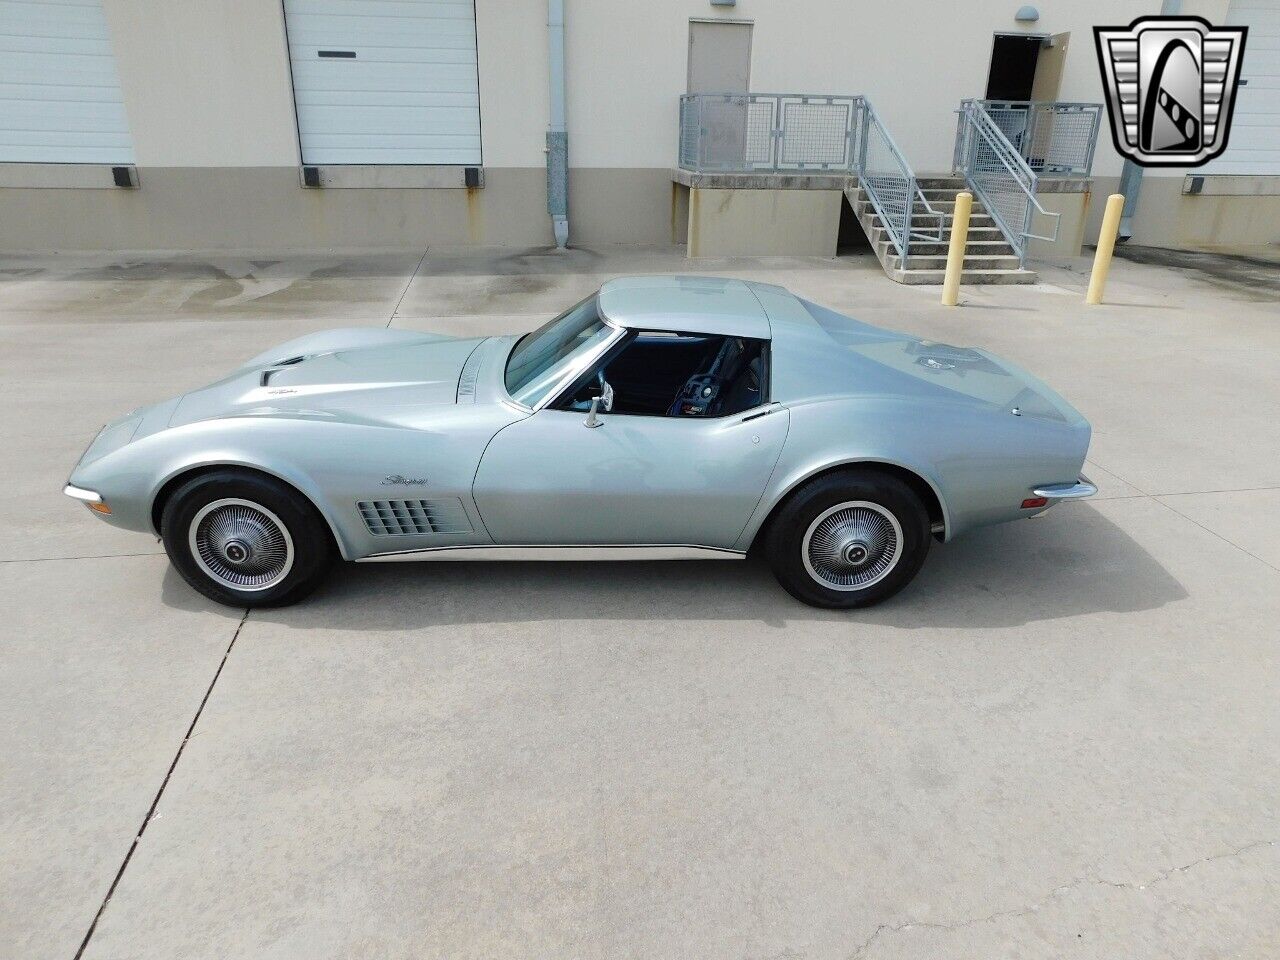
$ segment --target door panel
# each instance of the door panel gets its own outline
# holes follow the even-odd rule
[[[585,428],[583,413],[545,409],[502,430],[487,447],[474,481],[474,498],[489,533],[497,544],[684,544],[728,548],[734,544],[758,502],[780,454],[788,427],[788,411],[776,406],[764,417],[759,410],[713,420],[603,414],[601,428]]]
[[[1037,61],[1030,99],[1037,101],[1056,101],[1058,97],[1069,45],[1070,33],[1060,33],[1052,36],[1042,45]]]
[[[749,88],[751,37],[752,25],[747,23],[691,21],[689,25],[688,92],[727,93],[746,92]]]

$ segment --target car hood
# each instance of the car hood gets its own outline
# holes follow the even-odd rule
[[[458,379],[467,360],[485,338],[461,339],[392,331],[363,331],[356,345],[345,345],[353,338],[338,330],[327,341],[321,336],[291,342],[263,355],[225,379],[182,396],[171,417],[170,426],[226,417],[275,417],[335,420],[386,425],[406,422],[427,407],[456,403]],[[334,343],[343,343],[342,348],[330,349]]]

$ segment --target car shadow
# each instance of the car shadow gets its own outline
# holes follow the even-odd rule
[[[1187,591],[1139,544],[1092,507],[1073,504],[1036,519],[981,530],[933,548],[922,572],[903,592],[880,606],[860,611],[821,611],[794,600],[779,586],[765,562],[696,561],[591,563],[465,562],[343,565],[314,597],[292,608],[255,610],[251,619],[305,629],[398,632],[445,625],[494,625],[579,620],[660,622],[667,621],[751,622],[779,629],[804,622],[843,621],[911,630],[925,628],[974,629],[999,628],[1102,612],[1127,613],[1157,608],[1187,597]]]

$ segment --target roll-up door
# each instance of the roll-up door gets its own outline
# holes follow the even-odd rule
[[[285,0],[285,10],[302,157],[305,164],[441,164],[478,165],[481,161],[480,123],[474,6],[471,0]]]
[[[101,0],[0,0],[0,162],[133,164],[134,158],[117,71]]]
[[[1259,175],[1280,175],[1280,0],[1231,0],[1224,25],[1249,27],[1240,72],[1241,84],[1238,88],[1227,148],[1221,156],[1193,173]]]

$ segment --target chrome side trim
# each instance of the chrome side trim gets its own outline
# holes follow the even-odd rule
[[[64,486],[63,493],[67,496],[80,501],[88,503],[102,503],[104,499],[96,492],[69,484]]]
[[[1037,497],[1043,497],[1051,500],[1080,499],[1092,496],[1098,492],[1098,487],[1082,475],[1075,484],[1061,484],[1049,485],[1033,489],[1032,493]]]
[[[674,545],[590,545],[578,546],[556,545],[471,545],[431,547],[415,550],[384,552],[360,558],[356,562],[452,561],[461,560],[508,561],[628,561],[651,560],[738,560],[746,558],[745,552],[728,549],[678,544]]]

